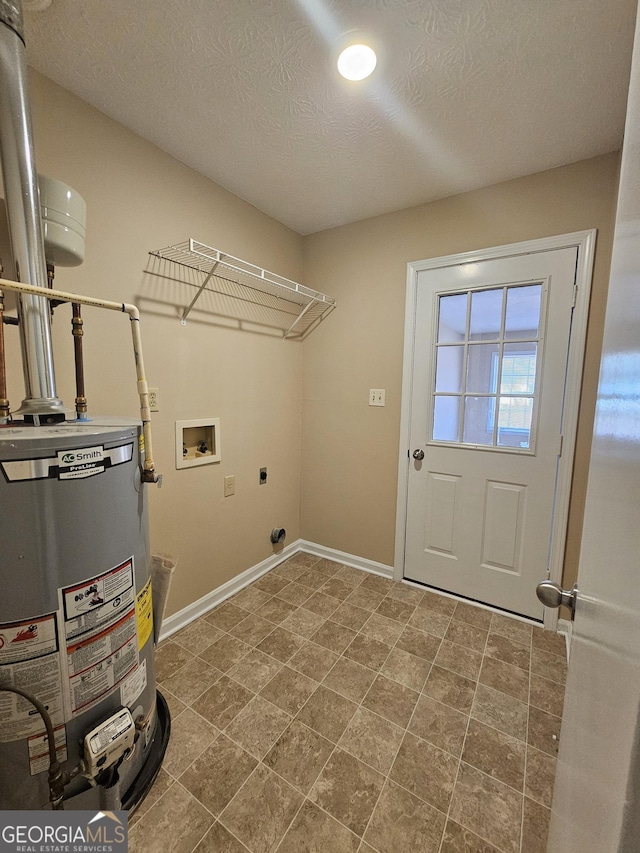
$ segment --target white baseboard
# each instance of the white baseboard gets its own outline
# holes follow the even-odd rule
[[[304,540],[299,539],[282,550],[238,575],[176,613],[163,620],[159,641],[164,640],[196,619],[202,616],[250,584],[285,560],[300,552],[305,552],[359,569],[363,571],[392,579],[394,575],[394,567]],[[570,621],[559,619],[557,628],[557,632],[565,636],[567,649],[567,660],[569,657],[573,625]],[[477,606],[498,613],[503,612],[484,605]],[[440,593],[448,597],[459,600],[456,596]],[[526,622],[532,622],[523,617],[514,617]],[[409,581],[408,585],[421,587]]]
[[[304,540],[299,540],[299,550],[305,551],[321,557],[335,561],[364,571],[370,573],[384,576],[392,579],[394,574],[393,567],[331,548],[323,546]]]
[[[250,584],[282,562],[297,553],[303,551],[357,568],[367,572],[393,578],[393,568],[379,563],[299,539],[282,550],[238,575],[176,613],[164,619],[162,623],[159,641],[164,640],[196,619],[202,616]]]
[[[567,656],[567,660],[569,660],[573,627],[573,623],[567,620],[562,619],[558,619],[557,632],[565,636]]]
[[[278,553],[273,555],[256,565],[236,576],[178,612],[163,619],[159,641],[162,641],[193,621],[211,610],[269,571],[284,560],[301,550],[299,539]]]

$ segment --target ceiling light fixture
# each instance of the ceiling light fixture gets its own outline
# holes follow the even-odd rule
[[[376,67],[377,59],[375,51],[369,46],[365,44],[351,44],[342,51],[339,56],[337,62],[338,71],[345,79],[353,81],[359,81],[369,77]]]

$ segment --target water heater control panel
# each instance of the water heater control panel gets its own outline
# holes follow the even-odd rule
[[[133,749],[136,731],[134,721],[128,708],[123,708],[97,726],[84,736],[84,756],[86,767],[86,774],[92,777],[115,764]]]

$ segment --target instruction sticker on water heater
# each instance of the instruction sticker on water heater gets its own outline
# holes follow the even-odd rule
[[[58,452],[57,456],[58,464],[58,480],[87,478],[105,471],[105,454],[103,446],[90,447]]]
[[[67,664],[69,676],[69,696],[73,716],[84,711],[111,693],[139,665],[136,630],[135,609],[117,623],[104,631],[99,635],[67,647]]]
[[[45,771],[49,769],[50,759],[47,733],[45,732],[28,738],[28,746],[30,773],[33,776]],[[62,763],[68,759],[66,732],[66,726],[62,725],[54,728],[54,736],[58,761]]]
[[[87,579],[80,583],[59,590],[66,646],[63,657],[67,688],[66,693],[67,713],[72,716],[82,713],[114,691],[139,665],[133,556],[126,561],[104,573]]]
[[[65,588],[61,591],[64,617],[65,637],[72,638],[101,627],[116,620],[120,614],[131,608],[135,601],[133,570],[133,557],[101,575],[90,578],[79,584]]]

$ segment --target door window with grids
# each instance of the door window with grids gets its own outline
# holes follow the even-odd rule
[[[542,338],[541,326],[543,287],[541,283],[521,285],[517,284],[438,296],[437,328],[431,434],[432,441],[532,452],[535,401],[539,393],[538,383]]]

